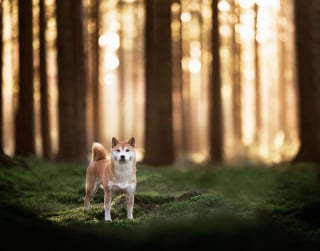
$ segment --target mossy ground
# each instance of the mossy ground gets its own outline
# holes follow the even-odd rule
[[[8,235],[18,236],[31,245],[37,245],[37,236],[41,236],[42,241],[51,242],[47,250],[75,248],[97,247],[101,245],[120,245],[122,250],[136,246],[149,248],[153,246],[162,247],[188,248],[200,244],[227,249],[235,247],[239,250],[242,246],[247,250],[273,250],[278,247],[299,250],[317,250],[320,234],[320,182],[316,167],[308,164],[272,166],[240,166],[234,167],[184,166],[151,167],[138,164],[137,178],[138,182],[134,210],[134,220],[126,220],[125,197],[119,194],[114,196],[112,204],[112,214],[113,222],[104,222],[103,197],[102,189],[98,191],[91,204],[89,215],[83,212],[83,203],[86,165],[42,161],[38,159],[27,159],[28,167],[8,166],[0,168],[0,195],[1,211],[0,220]],[[7,241],[11,246],[17,244]]]

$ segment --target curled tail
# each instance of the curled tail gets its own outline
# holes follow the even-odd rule
[[[107,152],[103,145],[99,143],[95,142],[92,145],[92,161],[97,161],[102,159],[106,159],[107,157]]]

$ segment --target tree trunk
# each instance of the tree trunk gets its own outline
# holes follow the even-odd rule
[[[99,37],[100,17],[100,10],[99,12],[100,6],[100,2],[101,1],[98,0],[94,1],[93,12],[93,17],[95,14],[95,27],[96,27],[94,32],[92,35],[92,44],[91,42],[92,48],[92,79],[93,97],[93,140],[96,141],[101,141],[101,132],[100,128],[101,124],[100,117],[101,119],[100,112],[100,99],[99,76],[99,48],[98,41]]]
[[[240,34],[233,28],[232,53],[233,53],[232,62],[233,85],[232,86],[232,111],[234,138],[236,145],[238,149],[242,146],[242,122],[241,113],[242,109],[241,94],[241,89],[242,91],[241,84],[241,46],[239,41],[240,39]],[[233,14],[236,19],[237,17],[237,21],[236,25],[240,23],[239,19],[241,14],[241,9],[234,1],[233,6]]]
[[[15,154],[23,156],[31,155],[35,155],[35,140],[34,117],[34,102],[33,97],[34,93],[33,86],[33,54],[32,15],[32,0],[18,1],[19,37],[19,90],[18,105],[16,115],[15,127],[16,143]]]
[[[255,65],[255,70],[254,68],[255,76],[255,125],[256,129],[255,130],[255,144],[260,147],[260,142],[261,124],[262,126],[261,119],[261,114],[260,89],[260,73],[259,44],[257,40],[255,40],[254,45]],[[258,32],[258,4],[255,4],[254,11],[255,9],[255,34],[259,33]]]
[[[218,9],[217,8],[218,0],[213,0],[212,5],[213,14],[212,25],[212,53],[213,57],[212,68],[212,75],[210,95],[211,95],[210,102],[210,143],[211,145],[210,150],[210,154],[211,162],[215,164],[219,164],[223,162],[223,134],[222,111],[221,84],[220,69],[220,63],[219,50],[220,46],[219,37]]]
[[[40,0],[39,3],[39,40],[40,46],[39,44],[40,72],[40,92],[41,114],[41,124],[42,146],[42,154],[45,159],[51,159],[51,149],[50,128],[50,123],[48,99],[48,83],[47,78],[46,47],[46,41],[45,36],[46,26],[45,9],[45,5],[44,0]]]
[[[88,7],[88,23],[90,23],[92,27],[88,33],[88,97],[88,115],[87,113],[88,119],[87,120],[89,142],[98,141],[102,141],[101,135],[101,131],[100,106],[100,96],[99,65],[99,46],[98,42],[99,38],[100,16],[100,0],[93,0]]]
[[[174,160],[173,127],[172,108],[172,67],[171,36],[171,0],[146,0],[147,16],[145,33],[146,31],[146,112],[145,117],[146,121],[145,144],[146,151],[144,160],[145,164],[154,165],[163,165],[172,164]]]
[[[84,42],[83,8],[83,4],[82,0],[74,1],[57,0],[57,19],[58,35],[57,39],[58,51],[58,83],[59,99],[58,103],[59,109],[59,151],[58,158],[62,160],[77,161],[88,161],[87,157],[89,150],[87,145],[86,108],[86,86],[87,82],[86,75],[86,62]]]
[[[3,104],[2,106],[3,100],[2,96],[3,94],[3,90],[2,92],[3,86],[2,72],[3,60],[3,22],[2,20],[3,16],[3,12],[2,1],[0,1],[0,148],[2,153],[4,151],[2,150],[3,144]]]
[[[295,0],[295,16],[296,38],[297,59],[298,73],[299,107],[299,122],[300,144],[300,148],[293,162],[312,162],[320,164],[320,96],[320,73],[318,69],[320,64],[320,32],[319,28],[320,18],[320,1],[316,0],[311,0],[307,1],[301,0]]]
[[[176,20],[177,23],[179,19],[180,24],[179,29],[173,30],[172,54],[172,60],[173,82],[173,113],[174,133],[174,137],[175,149],[179,149],[176,152],[176,157],[179,159],[186,159],[187,151],[187,138],[186,121],[184,109],[183,91],[183,77],[182,66],[181,62],[182,56],[182,28],[180,16],[181,16],[181,7],[172,18]],[[181,6],[181,0],[175,0],[173,1]]]

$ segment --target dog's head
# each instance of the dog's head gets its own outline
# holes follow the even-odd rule
[[[119,141],[117,138],[113,137],[112,139],[112,143],[111,154],[112,160],[117,161],[120,163],[125,163],[129,161],[134,160],[136,159],[135,146],[135,139],[133,136],[130,140],[126,141]]]

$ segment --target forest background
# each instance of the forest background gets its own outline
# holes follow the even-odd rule
[[[251,1],[196,1],[188,5],[182,1],[135,1],[131,2],[69,1],[1,1],[1,110],[1,121],[0,139],[3,154],[21,156],[38,156],[44,158],[88,162],[92,141],[100,141],[109,147],[111,135],[124,139],[136,136],[141,160],[147,164],[162,165],[182,161],[197,163],[279,163],[293,160],[319,162],[319,103],[318,99],[319,81],[317,70],[319,50],[317,43],[318,35],[316,11],[319,7],[316,1],[305,3],[301,1],[280,1],[275,4]],[[112,75],[101,75],[102,61],[113,62],[113,58],[100,56],[108,49],[101,49],[105,34],[101,34],[102,24],[106,23],[104,14],[112,9],[124,16],[127,4],[145,20],[137,38],[139,51],[130,53],[124,49],[126,42],[124,35],[116,38],[120,46],[116,52],[120,65],[115,73],[118,78],[113,89],[103,89],[104,85],[112,84]],[[245,22],[239,17],[248,15],[256,28],[265,10],[279,12],[276,29],[281,31],[277,37],[279,46],[274,65],[280,69],[272,68],[267,74],[275,77],[264,82],[266,59],[263,53],[264,43],[259,40],[259,30],[248,30]],[[207,42],[201,42],[202,48],[190,49],[189,70],[185,70],[185,41],[188,37],[183,25],[188,21],[188,12],[191,18],[202,18],[197,24],[203,24],[197,34]],[[246,48],[239,27],[245,29],[244,36],[256,33],[256,39],[250,40],[253,59],[246,69],[241,61],[246,60]],[[230,38],[232,46],[227,48],[223,31],[226,27],[226,17],[234,17],[227,28],[235,32]],[[233,68],[227,69],[222,48],[230,50]],[[226,83],[231,83],[232,99],[226,99]],[[201,61],[192,61],[192,54],[200,50]],[[128,60],[126,53],[130,54],[131,74],[126,69]],[[251,68],[252,82],[243,76]],[[200,88],[193,89],[191,81],[194,77]],[[252,85],[253,94],[249,97],[247,85]],[[104,43],[112,47],[112,40],[106,39]],[[277,92],[264,91],[275,86]],[[8,47],[11,55],[11,61],[7,61]],[[192,97],[197,89],[201,92],[198,96]],[[138,83],[129,79],[135,77],[140,79]],[[117,27],[119,34],[126,29]],[[197,74],[193,74],[200,65],[201,69]],[[8,23],[11,34],[8,41]],[[284,40],[286,34],[292,40]]]

